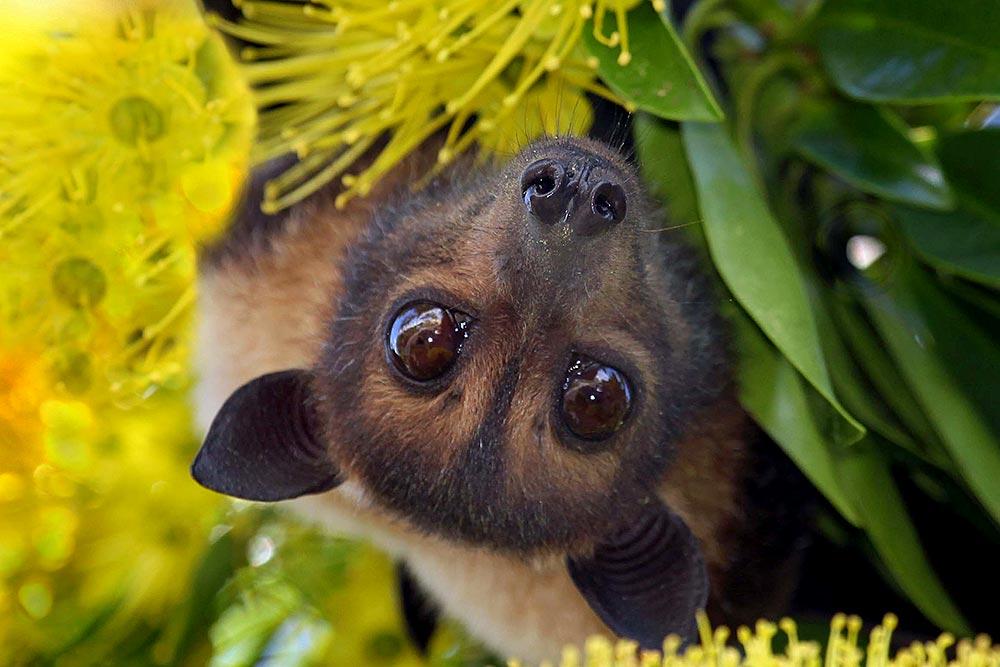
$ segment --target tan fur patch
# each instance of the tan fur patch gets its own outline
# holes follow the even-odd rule
[[[558,656],[562,647],[570,643],[579,644],[585,637],[596,634],[613,636],[578,594],[560,558],[528,562],[481,549],[465,547],[415,532],[375,511],[361,508],[338,490],[321,496],[305,497],[290,502],[289,506],[333,530],[366,538],[388,553],[405,560],[412,571],[440,604],[445,615],[460,619],[467,628],[493,650],[503,655],[516,656],[535,664]]]

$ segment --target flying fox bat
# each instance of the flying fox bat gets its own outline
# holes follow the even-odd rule
[[[261,214],[259,182],[252,186],[228,234],[204,255],[201,271],[198,410],[207,435],[192,468],[195,480],[214,491],[250,500],[281,501],[339,533],[368,538],[405,565],[404,596],[411,625],[417,627],[416,590],[499,653],[535,660],[557,656],[561,647],[596,633],[628,637],[656,649],[669,632],[693,638],[695,611],[707,607],[713,619],[734,623],[781,611],[794,581],[798,535],[776,495],[765,491],[773,481],[766,441],[736,401],[725,328],[698,257],[676,234],[656,234],[662,218],[631,164],[616,151],[593,140],[563,137],[536,141],[505,163],[478,165],[466,159],[417,193],[407,186],[433,162],[434,148],[419,152],[392,173],[365,199],[335,208],[335,185],[277,216]]]

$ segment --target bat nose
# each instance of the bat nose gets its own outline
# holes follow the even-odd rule
[[[626,193],[611,169],[595,156],[575,156],[567,159],[557,158],[544,158],[531,163],[521,174],[521,191],[525,207],[530,215],[542,226],[568,225],[574,234],[580,236],[593,236],[606,231],[623,220],[626,213]]]

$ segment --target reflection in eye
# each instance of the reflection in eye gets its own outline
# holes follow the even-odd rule
[[[600,440],[608,438],[622,426],[628,414],[631,403],[631,390],[627,378],[619,370],[582,355],[575,355],[571,363],[564,383],[561,410],[565,425],[578,437],[589,440]]]
[[[460,351],[472,318],[466,314],[428,301],[418,301],[405,305],[394,318],[387,336],[386,344],[393,362],[398,370],[411,379],[419,381],[427,381],[441,376],[451,367]]]

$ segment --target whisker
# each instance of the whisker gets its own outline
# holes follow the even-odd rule
[[[575,121],[577,113],[581,103],[585,103],[585,99],[581,97],[577,97],[575,101],[571,110],[570,115],[567,133],[568,134],[572,132],[572,128],[575,127]],[[592,128],[588,127],[587,129],[588,133]]]
[[[555,117],[553,125],[553,135],[558,137],[562,135],[561,127],[563,98],[564,86],[558,85],[557,83],[557,100],[555,112]],[[545,127],[543,122],[543,131]]]
[[[703,223],[702,219],[689,222],[660,228],[650,229],[640,229],[639,231],[647,233],[655,233],[674,230],[699,224]]]

